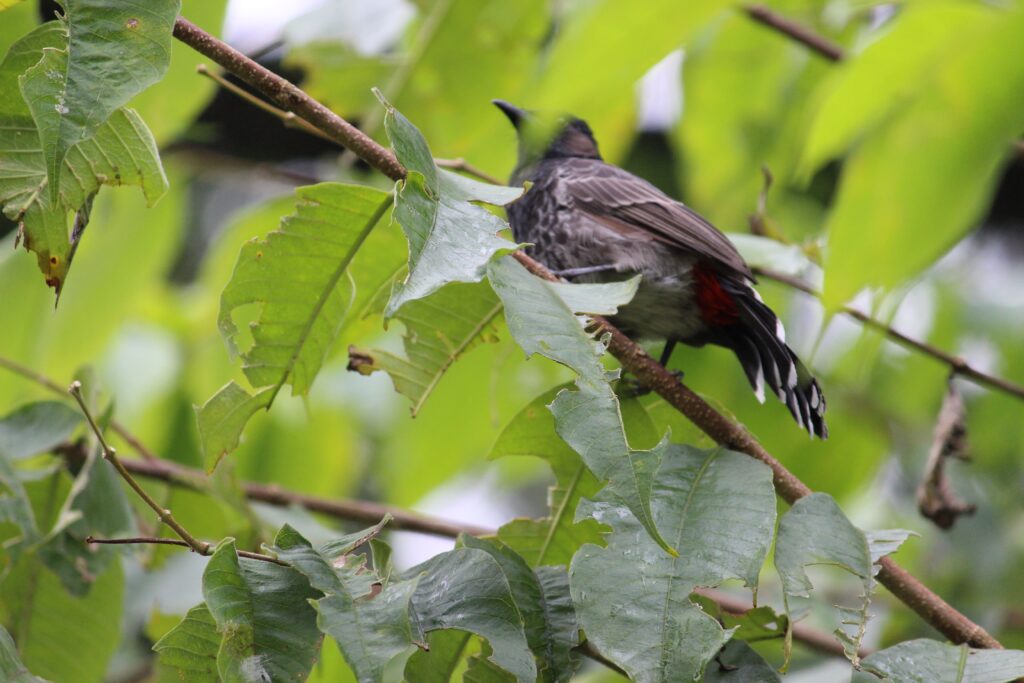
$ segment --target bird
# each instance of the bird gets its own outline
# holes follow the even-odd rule
[[[782,323],[754,288],[756,278],[732,242],[718,229],[692,209],[669,196],[644,179],[603,160],[593,133],[586,122],[572,115],[553,116],[520,108],[500,99],[493,101],[517,129],[518,158],[509,183],[529,188],[521,197],[505,207],[515,241],[526,244],[526,252],[557,275],[573,282],[609,282],[642,275],[635,297],[609,320],[632,338],[648,341],[665,340],[661,363],[666,365],[677,342],[696,347],[712,344],[730,349],[736,355],[759,401],[764,402],[766,384],[811,437],[827,438],[826,401],[818,383],[787,343]]]

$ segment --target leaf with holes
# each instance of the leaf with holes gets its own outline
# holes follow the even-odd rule
[[[291,383],[293,395],[306,394],[332,345],[348,310],[352,295],[350,286],[344,278],[347,268],[363,242],[390,206],[391,200],[387,194],[373,188],[334,183],[298,188],[296,213],[283,219],[279,229],[268,234],[264,240],[252,240],[243,246],[230,281],[222,293],[218,325],[232,348],[237,348],[237,329],[232,319],[232,311],[246,304],[262,304],[259,320],[252,326],[253,345],[242,354],[244,373],[254,387],[273,387],[270,402],[284,384]]]
[[[471,202],[479,201],[501,206],[514,200],[522,193],[522,189],[489,185],[437,168],[426,142],[418,130],[392,106],[382,100],[386,108],[385,127],[396,155],[409,172],[407,178],[399,183],[396,190],[395,217],[405,232],[409,243],[409,272],[406,280],[395,289],[385,311],[385,316],[392,317],[408,302],[426,297],[450,282],[477,282],[485,276],[487,263],[497,256],[514,250],[516,246],[496,234],[507,227],[503,220]]]
[[[770,469],[747,456],[722,449],[705,451],[688,446],[670,445],[663,459],[652,491],[652,510],[659,528],[680,554],[674,558],[661,551],[625,504],[601,492],[595,502],[583,501],[580,514],[588,514],[612,528],[605,548],[587,544],[575,555],[570,570],[570,584],[582,627],[597,649],[639,681],[678,681],[696,679],[731,635],[689,598],[698,586],[714,586],[733,578],[753,586],[771,544],[777,510]]]
[[[217,671],[224,681],[283,680],[305,680],[317,658],[320,647],[321,635],[316,623],[316,613],[308,601],[320,596],[301,573],[292,568],[253,559],[239,558],[232,538],[220,544],[209,561],[203,575],[203,595],[221,638],[217,656]]]
[[[411,301],[395,315],[405,326],[404,342],[405,358],[380,350],[350,349],[350,367],[365,375],[381,369],[388,373],[397,391],[412,400],[411,412],[414,416],[418,413],[445,373],[458,358],[481,342],[496,339],[494,324],[503,307],[486,283],[451,283],[429,297]]]
[[[114,0],[63,0],[64,16],[59,20],[64,37],[58,45],[46,48],[37,64],[24,72],[19,79],[20,89],[36,124],[49,187],[50,203],[58,204],[65,157],[73,147],[95,135],[108,118],[135,95],[162,78],[169,65],[173,26],[180,9],[180,0],[155,0],[145,3],[125,3]]]
[[[211,397],[200,407],[194,405],[206,472],[212,472],[223,457],[238,447],[242,432],[249,419],[259,410],[269,407],[274,395],[274,389],[269,387],[252,394],[234,382],[230,382]]]

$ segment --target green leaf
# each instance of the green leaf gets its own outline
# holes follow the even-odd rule
[[[734,614],[723,611],[720,615],[720,619],[726,628],[738,627],[733,636],[733,640],[741,640],[749,642],[755,642],[785,638],[789,628],[789,618],[785,615],[779,615],[769,606],[760,606],[749,610],[742,614]]]
[[[609,383],[609,376],[600,360],[605,347],[584,330],[585,320],[577,317],[575,312],[608,311],[629,301],[635,292],[638,279],[605,285],[555,285],[532,275],[512,258],[504,258],[490,264],[488,274],[492,287],[504,303],[506,318],[510,332],[529,357],[536,352],[578,372],[577,391],[562,391],[551,406],[559,436],[575,450],[598,479],[605,481],[636,516],[655,540],[668,552],[674,552],[656,529],[650,509],[651,482],[663,450],[661,445],[649,450],[632,450],[628,444],[617,399]],[[579,311],[570,309],[567,297]]]
[[[204,602],[189,610],[181,622],[168,632],[153,645],[153,650],[157,652],[161,665],[173,669],[181,680],[194,681],[198,683],[219,683],[217,664],[217,656],[221,639],[217,632],[217,624]]]
[[[12,7],[18,4],[24,0],[0,0],[0,11],[3,11]]]
[[[872,533],[872,540],[846,518],[832,497],[823,493],[814,493],[799,500],[781,517],[775,548],[775,563],[781,579],[788,612],[788,597],[809,597],[813,586],[805,572],[805,567],[812,565],[833,566],[850,572],[860,580],[862,587],[859,603],[854,607],[838,606],[842,628],[836,631],[836,635],[844,645],[848,657],[856,666],[859,662],[857,653],[869,618],[868,611],[871,593],[875,584],[873,577],[877,570],[875,563],[885,555],[894,552],[910,533],[902,530],[890,530]]]
[[[0,419],[0,457],[5,457],[10,460],[17,460],[48,451],[67,440],[82,421],[81,413],[60,402],[50,401],[42,401],[23,405]]]
[[[450,282],[477,282],[485,276],[487,263],[497,256],[514,250],[516,246],[496,235],[507,226],[499,217],[470,202],[479,201],[501,206],[514,200],[522,193],[521,189],[484,184],[437,168],[426,142],[418,130],[392,106],[384,102],[386,109],[385,126],[396,155],[410,173],[397,185],[394,216],[405,232],[409,243],[409,272],[405,282],[395,289],[385,311],[386,317],[393,317],[405,303],[426,297]]]
[[[36,675],[55,682],[98,683],[104,680],[110,660],[121,641],[125,582],[120,562],[114,561],[96,580],[87,596],[77,598],[67,593],[56,576],[32,557],[26,554],[0,585],[0,616],[15,638],[24,664]]]
[[[745,642],[733,640],[726,644],[717,657],[715,663],[709,666],[704,678],[704,683],[777,683],[781,680],[776,670]]]
[[[839,192],[827,224],[829,239],[826,268],[825,304],[834,310],[866,286],[893,287],[927,267],[970,230],[987,205],[1012,142],[1024,127],[1024,62],[1013,59],[1024,37],[1024,8],[1007,9],[992,8],[984,20],[970,22],[965,30],[957,30],[937,63],[928,63],[928,76],[914,84],[915,97],[865,134],[865,141],[847,157]]]
[[[5,683],[47,683],[44,680],[31,674],[21,661],[18,654],[16,645],[8,632],[0,625],[0,679]]]
[[[321,637],[316,624],[316,614],[308,602],[319,596],[302,574],[294,569],[263,561],[239,558],[232,538],[219,545],[209,561],[203,575],[203,595],[221,638],[217,659],[217,669],[222,680],[245,682],[256,680],[305,680],[317,658]]]
[[[263,241],[252,240],[243,246],[230,281],[222,293],[218,325],[232,349],[236,349],[237,330],[231,316],[235,309],[246,304],[262,304],[260,318],[252,327],[253,345],[242,355],[244,373],[254,387],[273,387],[269,402],[286,382],[291,384],[293,395],[307,394],[332,345],[349,308],[352,293],[344,275],[356,252],[390,206],[391,200],[387,194],[373,188],[334,183],[298,188],[296,213],[283,219],[279,230],[271,232]]]
[[[471,633],[455,630],[441,630],[428,633],[426,639],[427,649],[419,648],[407,661],[404,673],[406,683],[450,683],[453,679],[458,680],[457,675],[460,667],[464,667],[468,648],[473,637]]]
[[[361,683],[380,681],[388,665],[412,653],[409,609],[410,599],[416,587],[415,580],[389,584],[378,595],[374,595],[374,585],[378,580],[374,574],[363,570],[362,559],[344,557],[353,547],[351,538],[341,543],[332,544],[333,550],[328,553],[323,548],[316,550],[305,538],[286,525],[277,536],[273,552],[304,575],[312,587],[324,595],[315,601],[318,629],[334,638],[345,659]],[[358,535],[363,538],[379,529],[379,525]],[[340,556],[347,561],[338,562]]]
[[[38,64],[26,71],[19,80],[22,93],[38,129],[49,185],[49,201],[56,204],[63,186],[60,178],[65,156],[76,145],[93,136],[112,114],[139,92],[161,79],[169,64],[172,28],[180,8],[180,0],[158,0],[140,5],[126,5],[115,0],[64,0],[66,15],[63,19],[66,40],[57,48],[46,48]]]
[[[494,322],[503,307],[489,286],[483,283],[451,283],[427,298],[411,301],[394,316],[406,326],[403,338],[405,358],[380,350],[367,351],[350,349],[350,365],[365,375],[377,370],[384,370],[389,374],[398,392],[408,397],[412,402],[411,413],[416,415],[448,369],[458,358],[481,342],[496,339]]]
[[[487,553],[497,562],[509,585],[516,606],[523,621],[527,642],[536,659],[539,681],[560,682],[569,680],[578,662],[573,661],[572,650],[579,642],[578,627],[569,590],[568,577],[563,568],[546,567],[543,575],[546,583],[542,584],[541,575],[530,568],[522,557],[500,542],[463,535],[458,542],[464,547],[478,549]]]
[[[223,457],[238,447],[242,432],[249,419],[260,409],[268,408],[275,394],[274,387],[265,388],[252,395],[233,381],[227,384],[205,402],[201,407],[195,406],[198,428],[206,472],[212,472]]]
[[[442,629],[455,629],[472,632],[487,639],[493,651],[489,659],[524,683],[537,680],[537,668],[525,634],[523,618],[516,604],[509,582],[497,561],[487,552],[473,548],[456,548],[411,569],[403,575],[408,580],[418,578],[418,584],[412,598],[412,615],[415,633],[420,641],[429,632]]]
[[[933,681],[941,681],[951,683],[1004,683],[1015,680],[1024,675],[1024,650],[990,650],[972,649],[964,645],[957,646],[928,639],[918,639],[901,643],[873,654],[863,660],[864,671],[875,673],[884,680],[896,683],[929,683]],[[874,681],[878,679],[858,671],[853,679],[857,683]]]
[[[740,252],[745,261],[752,267],[769,269],[776,272],[794,276],[804,276],[810,271],[820,271],[799,245],[782,243],[777,240],[766,237],[730,232],[727,236]]]
[[[680,554],[675,558],[662,553],[628,509],[609,495],[599,494],[595,502],[584,501],[580,511],[611,527],[606,549],[587,544],[575,555],[570,570],[571,589],[583,630],[599,651],[627,671],[634,681],[676,681],[696,679],[731,635],[688,598],[697,586],[715,586],[731,578],[756,586],[758,573],[771,544],[777,507],[769,469],[747,456],[723,449],[705,450],[673,444],[667,450],[653,488],[652,507],[658,526]]]
[[[579,455],[556,435],[553,414],[547,408],[561,388],[557,388],[541,395],[520,411],[504,429],[491,451],[489,459],[507,456],[533,456],[546,460],[554,473],[557,484],[548,490],[549,516],[541,520],[515,519],[501,526],[498,532],[499,539],[514,549],[532,566],[547,565],[567,565],[577,550],[586,543],[603,544],[597,521],[590,519],[575,521],[577,506],[581,497],[595,495],[602,485],[584,464]]]

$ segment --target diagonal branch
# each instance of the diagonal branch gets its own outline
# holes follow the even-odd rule
[[[838,62],[844,59],[845,55],[843,48],[801,24],[775,13],[765,5],[754,4],[745,6],[744,10],[751,19],[776,31],[805,46],[820,56],[832,62]]]
[[[776,490],[782,498],[791,504],[810,493],[810,489],[778,461],[742,426],[725,417],[672,375],[642,348],[605,320],[595,318],[602,332],[609,334],[609,349],[627,370],[656,392],[718,443],[747,454],[765,463],[772,469]],[[264,94],[336,138],[370,165],[393,180],[404,179],[406,171],[393,154],[366,136],[297,87],[266,69],[179,16],[174,29],[175,37],[242,79]],[[899,599],[952,641],[977,647],[1002,648],[1001,644],[983,628],[966,617],[889,558],[883,558],[877,578]],[[554,282],[558,279],[543,266],[522,252],[515,252],[514,257],[537,276]]]

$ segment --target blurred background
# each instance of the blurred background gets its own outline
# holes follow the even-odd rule
[[[507,177],[515,158],[514,130],[489,101],[497,97],[531,108],[569,110],[592,124],[604,155],[686,202],[726,232],[773,238],[739,243],[751,260],[825,287],[833,305],[849,299],[906,334],[962,357],[978,369],[1024,383],[1024,151],[1009,144],[996,165],[973,161],[970,149],[989,149],[987,125],[1013,129],[1003,109],[1019,101],[1020,77],[980,70],[988,61],[959,59],[962,47],[1003,9],[1000,3],[955,1],[776,0],[769,7],[835,43],[843,59],[829,59],[756,20],[734,2],[604,3],[582,0],[184,0],[182,15],[295,81],[335,111],[383,141],[382,110],[369,89],[375,85],[424,133],[436,157],[462,159],[499,178]],[[65,384],[81,366],[92,366],[122,422],[160,456],[191,467],[202,467],[193,408],[241,373],[217,330],[218,301],[244,241],[268,233],[293,209],[293,187],[337,178],[387,188],[389,183],[323,139],[295,130],[195,72],[201,57],[176,42],[169,76],[132,102],[157,137],[172,189],[153,210],[132,190],[102,191],[58,307],[30,257],[13,248],[13,225],[0,226],[0,355]],[[720,349],[678,349],[672,361],[695,390],[748,426],[775,456],[811,487],[832,494],[862,528],[903,527],[920,534],[899,552],[899,562],[1010,647],[1024,647],[1024,405],[1018,397],[954,379],[965,400],[972,463],[949,466],[954,488],[978,510],[944,531],[917,513],[916,497],[949,375],[949,365],[901,347],[803,293],[767,280],[760,291],[785,322],[790,343],[816,373],[829,399],[830,440],[810,442],[778,402],[759,406],[732,354]],[[454,364],[415,418],[384,372],[367,377],[346,371],[348,345],[401,350],[401,323],[384,330],[373,310],[345,328],[308,398],[284,396],[248,424],[241,447],[221,464],[215,477],[227,491],[233,481],[265,482],[325,497],[372,499],[494,529],[516,516],[543,517],[551,472],[539,458],[487,459],[501,428],[531,401],[570,377],[540,358],[527,361],[498,321],[495,335]],[[125,561],[127,616],[110,680],[145,680],[148,645],[200,598],[201,561],[184,552],[146,551]],[[231,500],[166,490],[168,503],[191,531],[210,538],[233,535],[253,545],[286,520],[315,541],[336,533],[337,523],[295,510],[255,506],[243,513]],[[868,645],[936,634],[882,591],[873,608]],[[789,680],[848,681],[849,666],[798,652]],[[3,50],[53,8],[26,2],[2,14],[0,45]],[[397,564],[408,567],[452,545],[429,536],[393,533]],[[710,444],[655,396],[642,400],[661,429],[671,427],[675,441]],[[47,391],[16,375],[0,371],[0,406],[6,411]],[[996,82],[991,100],[957,109],[930,88],[971,97],[974,79]],[[922,193],[921,169],[948,179],[949,193]],[[1017,63],[1021,56],[993,41],[991,64]],[[337,654],[331,647],[319,676],[336,681]],[[928,130],[945,136],[945,151],[928,157]],[[766,570],[762,595],[771,602],[777,579]],[[404,250],[396,224],[390,242],[397,255]],[[864,284],[889,285],[886,296],[862,288]],[[837,594],[854,587],[831,574]],[[830,614],[808,616],[831,631]],[[881,231],[874,216],[885,216],[895,227]],[[775,180],[765,196],[764,167]]]

